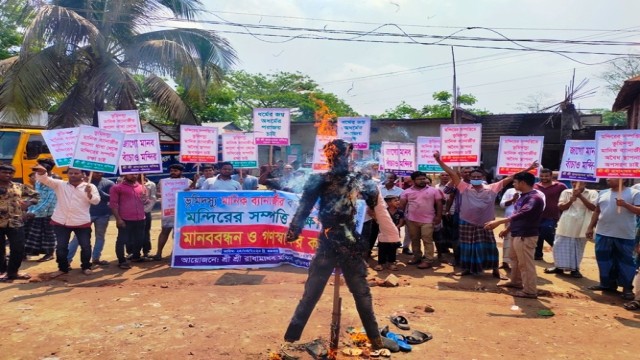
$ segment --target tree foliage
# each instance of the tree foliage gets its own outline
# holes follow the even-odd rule
[[[28,24],[29,18],[28,14],[27,1],[25,0],[3,0],[0,4],[0,61],[16,55],[22,40],[22,33],[21,33]]]
[[[352,116],[356,113],[346,102],[340,99],[335,94],[323,92],[317,83],[307,75],[299,73],[280,72],[272,74],[251,74],[244,71],[229,72],[225,77],[221,86],[210,87],[203,105],[193,107],[195,114],[204,121],[230,121],[242,128],[248,130],[252,128],[252,118],[253,108],[292,108],[292,121],[314,121],[316,111],[324,104],[333,113],[337,116]]]
[[[147,32],[139,31],[150,25],[155,16],[170,14],[177,19],[192,20],[202,11],[202,3],[198,0],[52,0],[42,2],[33,9],[33,19],[25,31],[19,54],[0,62],[0,110],[6,110],[24,121],[32,111],[48,109],[52,103],[58,101],[50,127],[67,127],[90,122],[101,110],[135,109],[146,97],[164,117],[180,123],[198,123],[190,108],[165,77],[182,86],[184,97],[195,103],[203,99],[209,84],[222,78],[223,71],[236,62],[236,54],[227,41],[212,31],[189,28],[165,29]],[[143,87],[136,79],[136,74],[143,77]]]
[[[602,108],[598,108],[596,109],[591,109],[590,112],[592,114],[598,114],[602,115],[602,121],[604,125],[615,126],[627,126],[627,117],[626,112],[614,112],[608,109]]]
[[[387,110],[382,114],[374,118],[400,119],[423,118],[450,118],[453,110],[453,105],[451,101],[454,95],[447,91],[440,91],[433,93],[432,98],[437,102],[434,104],[426,105],[419,109],[415,108],[403,101],[394,108]],[[469,108],[465,108],[462,106],[471,107],[477,102],[477,98],[471,94],[460,94],[458,97],[458,107],[462,108],[466,111],[479,115],[489,114],[488,110]]]
[[[609,63],[609,69],[601,74],[600,76],[607,84],[606,89],[615,95],[619,92],[625,80],[635,77],[640,75],[640,57],[629,55],[629,56],[615,60]]]

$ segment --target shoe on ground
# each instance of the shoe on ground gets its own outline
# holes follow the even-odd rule
[[[421,260],[414,260],[416,259],[412,260],[406,263],[409,265],[416,265],[421,263]]]
[[[381,337],[372,341],[372,350],[386,349],[390,350],[393,354],[400,351],[399,345],[394,341],[386,337]]]
[[[570,272],[570,276],[574,278],[583,278],[583,276],[580,271],[576,270]]]
[[[121,269],[131,269],[131,265],[127,262],[121,262],[123,263],[119,263],[118,266]]]
[[[54,256],[51,254],[47,254],[45,255],[36,261],[39,262],[43,262],[50,261],[54,259]]]
[[[92,262],[93,265],[100,266],[108,266],[109,264],[109,262],[105,260],[103,260],[97,259]]]
[[[82,272],[84,275],[88,275],[87,276],[92,274],[92,270],[90,269],[83,269]]]
[[[557,267],[550,267],[544,269],[544,273],[549,274],[561,274],[565,272],[561,269]]]

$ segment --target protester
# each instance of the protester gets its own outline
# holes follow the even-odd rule
[[[57,201],[55,193],[51,188],[36,181],[35,186],[35,190],[40,194],[40,200],[37,204],[29,206],[26,216],[30,223],[27,231],[25,234],[26,239],[25,244],[25,254],[28,256],[36,256],[42,254],[43,256],[36,261],[41,262],[49,261],[54,259],[54,253],[56,245],[56,238],[51,223],[51,217]],[[51,165],[43,162],[42,166],[46,169],[48,174],[51,175]]]
[[[615,292],[620,285],[623,289],[623,298],[627,300],[633,300],[632,283],[636,271],[633,261],[633,252],[635,243],[636,227],[636,215],[640,215],[640,192],[625,185],[623,179],[616,179],[608,178],[607,182],[609,189],[600,192],[596,201],[596,206],[586,233],[586,238],[593,238],[595,228],[595,245],[596,259],[598,266],[600,284],[589,287],[590,290]]]
[[[53,179],[48,176],[45,168],[39,165],[33,168],[36,173],[36,180],[46,186],[52,188],[55,192],[57,200],[51,220],[57,240],[56,253],[56,259],[59,271],[54,275],[60,275],[68,273],[70,269],[68,258],[69,250],[69,240],[72,232],[76,235],[81,249],[81,264],[82,272],[86,275],[91,275],[91,223],[90,206],[98,204],[101,200],[100,195],[95,185],[87,183],[82,180],[84,175],[80,169],[69,168],[67,173],[68,181]]]
[[[411,174],[411,178],[413,182],[413,186],[403,191],[401,195],[399,208],[403,210],[405,215],[407,230],[409,233],[413,255],[413,260],[409,261],[408,264],[417,264],[419,269],[426,269],[431,268],[435,259],[435,249],[433,235],[434,227],[441,222],[442,210],[442,205],[441,201],[443,197],[440,191],[427,185],[427,179],[426,174],[420,171],[416,171]],[[424,245],[424,253],[425,257],[423,261],[423,257],[422,245]]]
[[[156,250],[156,254],[151,259],[158,261],[162,260],[162,251],[168,240],[174,226],[174,216],[163,216],[161,219],[161,231],[158,237],[158,245]],[[169,166],[169,179],[183,179],[184,166],[181,164],[173,164]],[[162,186],[162,179],[157,187],[156,199],[161,202]],[[193,182],[189,179],[187,188],[190,188]]]
[[[280,190],[290,192],[292,192],[292,184],[289,183],[294,179],[293,171],[293,167],[290,165],[286,165],[282,164],[282,167],[278,166],[275,170],[272,166],[261,167],[261,173],[259,179],[259,184],[267,187],[267,189],[274,190]]]
[[[380,187],[380,191],[384,199],[388,196],[392,196],[399,197],[404,190],[396,185],[398,177],[395,173],[386,173],[384,184]]]
[[[108,261],[101,259],[105,243],[105,237],[109,222],[112,212],[109,206],[110,196],[110,189],[115,185],[114,182],[104,177],[102,172],[93,172],[91,179],[91,183],[96,187],[100,196],[100,200],[98,204],[91,206],[89,211],[95,234],[94,235],[95,239],[92,252],[92,264],[96,266],[105,266],[110,265]],[[77,236],[74,236],[69,244],[68,262],[71,263],[77,251],[78,245],[78,241]]]
[[[219,165],[220,172],[217,177],[210,178],[204,181],[201,187],[201,190],[241,190],[242,188],[239,182],[236,181],[231,178],[233,171],[233,165],[229,162],[221,162]]]
[[[122,269],[130,269],[131,267],[125,255],[125,246],[128,245],[131,256],[130,260],[134,262],[144,262],[148,258],[142,257],[140,253],[143,247],[145,222],[145,205],[148,201],[145,187],[139,183],[137,174],[125,174],[123,177],[123,182],[112,187],[110,191],[110,206],[116,221],[116,225],[118,229],[118,234],[115,246],[115,250],[118,261],[118,267]]]
[[[144,237],[143,244],[143,257],[148,258],[151,250],[152,249],[150,232],[152,224],[152,215],[151,213],[157,201],[157,188],[155,183],[147,178],[145,175],[141,175],[141,183],[145,185],[147,197],[148,202],[144,205],[145,219]]]
[[[535,181],[534,175],[526,171],[513,175],[513,183],[515,190],[521,194],[515,205],[514,212],[510,217],[499,220],[488,221],[485,225],[486,230],[491,231],[501,224],[510,224],[505,230],[501,231],[500,237],[509,232],[513,242],[510,250],[510,256],[512,264],[512,269],[510,273],[510,281],[498,285],[498,286],[518,289],[512,296],[526,298],[537,298],[537,275],[533,257],[540,229],[541,216],[545,206],[541,196],[533,188]],[[534,169],[538,165],[534,164],[528,170]],[[508,180],[510,177],[502,181]]]
[[[456,187],[451,181],[449,186],[448,183],[443,190],[444,195],[449,197],[446,201],[444,211],[445,214],[450,214],[450,220],[446,221],[451,224],[451,243],[454,254],[454,260],[453,264],[457,267],[460,263],[459,238],[459,230],[461,201],[461,197],[460,193]],[[460,177],[464,183],[470,183],[470,174],[473,168],[469,167],[463,167],[460,173]]]
[[[434,157],[438,163],[450,176],[460,195],[460,203],[457,207],[459,211],[459,250],[460,254],[459,265],[463,270],[455,275],[462,276],[482,272],[487,269],[491,269],[494,278],[501,278],[498,267],[499,255],[495,238],[493,231],[486,229],[484,224],[495,219],[495,200],[502,187],[514,180],[512,175],[496,183],[489,185],[485,184],[485,176],[482,170],[476,169],[470,172],[470,183],[464,182],[457,173],[441,160],[439,152],[435,152]],[[533,169],[533,164],[527,171]]]
[[[239,171],[241,173],[232,175],[232,179],[240,183],[242,190],[257,190],[259,185],[257,177],[251,175],[251,169],[247,169]]]
[[[378,238],[378,264],[373,270],[380,271],[386,267],[393,272],[398,270],[396,263],[396,251],[401,245],[400,241],[395,241],[396,237],[394,235],[393,239],[389,239],[382,233]],[[399,238],[400,230],[405,225],[404,215],[403,211],[398,208],[400,201],[399,197],[394,195],[386,195],[384,198],[389,215],[397,229]]]
[[[534,256],[534,260],[543,260],[543,248],[545,240],[553,248],[557,223],[560,217],[560,210],[558,206],[560,195],[567,187],[562,183],[553,180],[553,174],[551,170],[545,168],[540,170],[540,181],[535,184],[534,188],[544,193],[546,205],[542,216],[540,232]]]
[[[297,240],[314,205],[319,197],[320,201],[318,218],[322,226],[315,255],[311,262],[303,296],[296,309],[284,336],[285,341],[292,342],[299,340],[303,330],[323,291],[329,278],[336,267],[340,268],[346,283],[355,300],[357,310],[373,349],[397,347],[396,343],[380,335],[373,309],[371,292],[367,282],[367,267],[362,257],[368,245],[355,230],[355,215],[356,199],[353,195],[359,192],[369,208],[374,208],[382,231],[391,243],[399,241],[397,230],[384,206],[382,197],[374,184],[349,171],[348,163],[353,146],[339,138],[326,144],[324,149],[330,169],[327,173],[312,175],[306,183],[298,208],[290,224],[286,239],[290,242]]]
[[[580,264],[582,260],[587,241],[586,234],[595,207],[595,202],[598,196],[597,191],[586,189],[584,182],[571,181],[572,189],[564,190],[561,194],[558,205],[559,209],[562,213],[558,222],[556,231],[553,251],[554,263],[555,266],[544,270],[545,273],[562,273],[566,270],[570,271],[570,275],[575,278],[582,278],[580,271]]]
[[[31,277],[27,274],[18,272],[24,258],[25,244],[25,236],[23,227],[24,219],[23,201],[28,203],[32,200],[39,200],[39,194],[34,190],[23,184],[15,183],[11,181],[15,173],[15,168],[10,165],[0,164],[0,281],[11,281],[17,279],[28,279]],[[10,252],[9,258],[7,263],[6,250],[6,241],[8,241]]]
[[[194,180],[189,188],[196,189],[201,189],[204,183],[209,179],[215,178],[216,174],[216,170],[214,166],[210,164],[206,164],[201,167],[202,171],[202,174],[197,174],[194,176]]]
[[[500,202],[500,206],[504,209],[504,217],[509,218],[514,212],[515,205],[521,194],[512,187],[504,191]],[[502,251],[503,260],[500,268],[507,270],[507,271],[511,269],[511,260],[510,256],[512,240],[510,232],[507,232],[503,238],[503,242]]]

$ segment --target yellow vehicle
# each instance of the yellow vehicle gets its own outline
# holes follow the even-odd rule
[[[0,163],[12,165],[17,169],[13,181],[29,184],[29,176],[38,159],[45,158],[52,158],[48,148],[41,133],[43,129],[4,128],[0,128]],[[66,171],[67,167],[61,168],[55,167],[53,171],[62,176]]]

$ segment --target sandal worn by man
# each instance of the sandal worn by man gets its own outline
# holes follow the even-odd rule
[[[523,289],[523,285],[521,284],[517,284],[510,281],[509,282],[501,283],[496,285],[496,286],[501,287],[517,289]]]
[[[400,269],[396,266],[398,265],[392,264],[388,266],[388,269],[391,271],[397,271]]]
[[[382,271],[384,269],[382,265],[379,264],[375,266],[372,268],[376,271]]]

